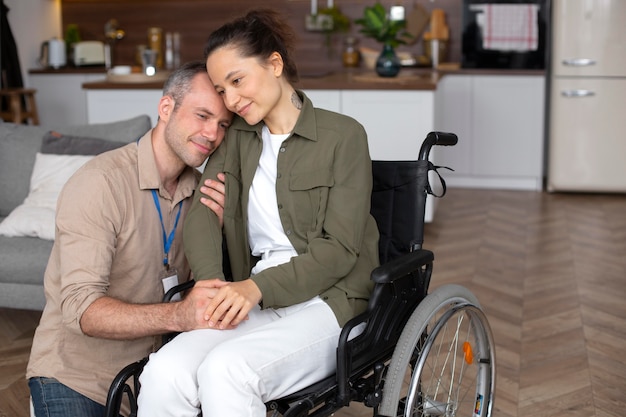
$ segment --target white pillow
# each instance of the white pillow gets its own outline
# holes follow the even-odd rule
[[[54,241],[55,227],[55,213],[58,196],[62,188],[69,178],[85,163],[94,157],[92,156],[45,154],[37,153],[35,162],[30,182],[30,191],[23,204],[15,208],[0,224],[0,235],[12,237],[22,236],[37,237]]]

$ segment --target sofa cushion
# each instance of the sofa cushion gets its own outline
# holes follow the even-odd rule
[[[42,138],[46,131],[43,127],[35,126],[26,126],[3,122],[0,126],[0,216],[6,216],[16,207],[23,202],[28,193],[30,178],[34,164],[36,154],[39,150]]]
[[[103,152],[115,149],[125,145],[127,143],[96,138],[67,135],[54,131],[50,131],[44,135],[40,151],[44,154],[71,155],[97,155]]]
[[[11,123],[0,123],[0,216],[6,216],[16,207],[22,203],[28,194],[31,174],[34,165],[36,153],[40,150],[44,135],[52,129],[40,126],[18,125]],[[78,126],[54,127],[55,131],[68,135],[103,139],[128,143],[138,139],[152,127],[149,115],[142,115],[130,119],[116,122]]]
[[[2,267],[0,270],[0,282],[5,283],[28,284],[42,286],[44,273],[52,248],[54,242],[50,240],[45,240],[32,237],[12,237],[0,236],[0,264]]]
[[[13,210],[0,224],[0,235],[12,237],[26,236],[54,240],[55,234],[55,213],[59,193],[67,181],[84,163],[93,158],[93,155],[62,155],[37,153],[30,183],[30,191],[24,202]]]

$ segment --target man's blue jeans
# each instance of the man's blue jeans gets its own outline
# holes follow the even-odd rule
[[[90,399],[62,384],[57,379],[41,377],[29,378],[29,385],[35,413],[35,417],[101,417],[105,416],[106,407]]]

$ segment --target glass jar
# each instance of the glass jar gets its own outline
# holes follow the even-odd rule
[[[148,48],[156,52],[156,68],[160,69],[163,68],[164,59],[163,48],[163,42],[162,29],[159,27],[152,27],[148,29]]]
[[[360,54],[356,46],[357,42],[356,38],[350,36],[345,38],[344,43],[344,48],[342,56],[343,66],[346,67],[358,67],[360,63]]]

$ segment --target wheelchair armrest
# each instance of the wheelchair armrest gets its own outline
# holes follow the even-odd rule
[[[169,302],[174,295],[180,292],[186,291],[187,290],[191,288],[195,285],[195,281],[194,280],[190,280],[185,282],[184,282],[173,287],[164,294],[163,298],[163,302]]]
[[[393,282],[396,279],[404,276],[429,263],[433,262],[434,258],[434,255],[430,250],[420,249],[415,251],[407,253],[374,269],[371,274],[371,279],[378,284],[384,284]]]
[[[139,377],[148,360],[148,356],[142,359],[128,365],[119,372],[111,383],[107,396],[106,405],[106,417],[116,417],[120,416],[120,411],[124,393],[127,393],[131,408],[131,412],[137,410],[136,397],[139,389],[138,382]],[[132,379],[132,382],[134,391],[131,390],[127,380]]]

